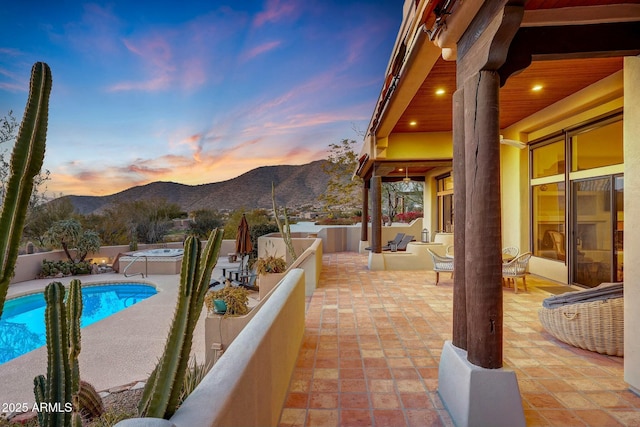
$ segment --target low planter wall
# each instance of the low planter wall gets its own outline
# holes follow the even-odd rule
[[[161,426],[165,427],[264,426],[273,426],[277,425],[303,338],[305,317],[304,272],[299,268],[290,271],[269,296],[265,303],[228,348],[198,386],[177,411],[170,421],[157,419],[130,419],[117,423],[118,427]]]

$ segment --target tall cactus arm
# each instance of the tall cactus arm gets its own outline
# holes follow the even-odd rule
[[[163,354],[147,383],[139,407],[139,415],[158,418],[168,418],[175,412],[180,398],[181,388],[187,368],[192,345],[193,332],[201,313],[212,270],[218,258],[223,235],[222,230],[215,230],[210,234],[206,247],[201,251],[199,239],[189,236],[185,242],[185,250],[181,273],[179,293],[173,320]]]
[[[46,307],[45,311],[46,335],[48,357],[47,376],[47,386],[45,396],[45,401],[50,403],[59,402],[71,402],[71,374],[68,363],[68,344],[65,306],[64,301],[65,289],[61,282],[51,282],[45,289],[45,295]],[[70,424],[72,414],[64,412],[50,412],[51,421],[49,425],[66,426]]]
[[[79,364],[78,359],[81,348],[81,326],[80,322],[83,306],[82,306],[81,283],[79,279],[74,279],[70,282],[66,304],[66,315],[68,330],[68,339],[69,357],[71,372],[71,392],[74,397],[74,406],[78,408],[78,403],[76,398],[79,392],[80,386]]]
[[[34,378],[34,392],[36,403],[40,406],[44,402],[46,402],[46,379],[43,375],[39,375]],[[39,426],[43,426],[47,425],[47,415],[50,411],[37,411],[38,423]]]
[[[40,171],[44,158],[48,117],[48,105],[52,82],[51,70],[47,64],[38,61],[32,68],[29,95],[25,111],[11,159],[11,174],[8,182],[6,195],[0,218],[0,316],[2,313],[5,299],[14,270],[25,220],[27,210],[33,187],[33,179]]]
[[[147,417],[163,418],[171,395],[172,388],[177,386],[174,380],[179,374],[181,350],[183,346],[188,322],[190,295],[193,291],[193,286],[196,276],[200,252],[200,240],[190,236],[185,240],[178,297],[173,319],[163,354],[151,378],[147,383],[140,405],[140,409]]]

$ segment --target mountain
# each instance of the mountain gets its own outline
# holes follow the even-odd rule
[[[99,213],[108,206],[114,203],[147,199],[163,199],[179,205],[186,212],[201,209],[234,210],[244,207],[248,209],[263,208],[272,208],[271,191],[272,181],[275,185],[276,199],[278,206],[295,207],[318,204],[318,196],[327,190],[328,175],[321,168],[327,160],[319,160],[303,165],[284,165],[259,167],[227,181],[192,186],[171,182],[155,182],[140,186],[133,187],[115,194],[104,196],[63,196],[71,201],[76,211],[82,214]]]

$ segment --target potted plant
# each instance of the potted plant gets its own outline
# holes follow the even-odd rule
[[[267,253],[265,257],[258,258],[255,265],[256,271],[258,275],[263,275],[273,273],[283,273],[286,271],[287,267],[285,259],[281,256],[271,255]]]
[[[248,313],[248,291],[244,288],[240,286],[236,287],[232,286],[230,281],[227,281],[226,286],[218,291],[211,291],[206,294],[205,299],[205,303],[209,313],[222,314],[226,316],[240,316]]]
[[[283,256],[270,255],[267,251],[266,256],[257,259],[255,266],[256,273],[258,276],[259,298],[262,299],[283,277],[287,269],[287,264]]]

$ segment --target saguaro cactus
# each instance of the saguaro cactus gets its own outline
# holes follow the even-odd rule
[[[38,413],[39,426],[81,426],[81,410],[91,415],[98,415],[103,411],[101,400],[93,387],[80,381],[78,358],[81,349],[80,322],[82,307],[81,282],[75,278],[70,284],[65,304],[65,287],[59,282],[52,282],[45,289],[46,308],[45,313],[48,366],[47,364],[47,376],[40,375],[34,379],[34,391],[37,404],[42,409]],[[82,400],[89,403],[83,405]]]
[[[13,274],[17,258],[28,205],[33,187],[33,179],[40,171],[44,159],[48,114],[48,107],[49,97],[52,85],[52,78],[50,68],[46,63],[38,62],[32,66],[29,94],[25,111],[11,159],[11,170],[0,218],[0,314],[1,316],[9,284]]]
[[[138,408],[140,416],[167,419],[172,416],[178,406],[182,385],[188,364],[192,345],[193,332],[202,310],[205,295],[207,291],[212,271],[217,261],[222,238],[222,230],[215,229],[211,233],[203,251],[200,240],[193,236],[187,237],[184,245],[185,249],[182,264],[179,291],[173,320],[170,328],[163,355],[148,379]]]

